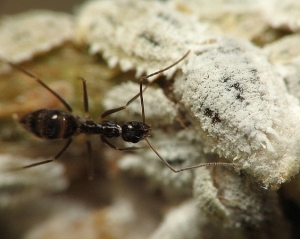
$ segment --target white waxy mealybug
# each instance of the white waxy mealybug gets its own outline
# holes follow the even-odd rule
[[[91,53],[103,53],[103,57],[107,60],[110,66],[120,65],[123,71],[131,69],[136,69],[138,77],[144,72],[151,73],[165,65],[170,65],[178,59],[199,40],[194,36],[196,35],[200,37],[206,34],[208,25],[199,23],[186,17],[184,15],[172,10],[164,3],[153,1],[146,1],[148,2],[128,0],[130,1],[92,1],[85,4],[81,9],[77,18],[76,36],[77,42],[83,42],[89,44]],[[164,73],[170,76],[183,64],[181,63]]]
[[[77,18],[76,37],[78,42],[88,44],[92,53],[101,53],[111,66],[119,63],[122,70],[135,69],[138,75],[145,71],[150,72],[175,61],[187,50],[192,50],[188,58],[166,73],[170,76],[177,69],[183,69],[182,75],[176,75],[175,86],[175,92],[182,101],[193,125],[194,129],[201,137],[206,152],[214,152],[239,165],[256,181],[261,183],[263,187],[277,189],[283,183],[289,181],[291,177],[298,173],[299,163],[299,108],[297,100],[292,96],[288,94],[282,78],[268,61],[264,52],[245,41],[239,41],[211,33],[208,26],[190,19],[165,3],[150,1],[94,1],[86,3],[80,10]]]
[[[43,10],[37,10],[19,14],[1,19],[0,30],[0,54],[1,58],[16,63],[31,59],[36,55],[49,51],[55,47],[63,44],[63,43],[72,39],[74,31],[73,18],[71,15],[64,13],[60,13]]]
[[[221,156],[234,160],[235,163],[243,165],[244,169],[265,187],[275,189],[279,187],[281,183],[288,181],[290,177],[298,173],[299,157],[299,108],[297,100],[292,96],[288,94],[282,78],[273,71],[272,67],[268,62],[262,51],[248,43],[220,37],[213,43],[198,51],[191,54],[187,65],[175,84],[175,88],[178,94],[182,96],[182,101],[190,112],[192,122],[198,128],[207,152],[216,152]]]
[[[261,6],[262,14],[265,19],[272,27],[277,28],[294,31],[299,31],[300,27],[300,1],[298,0],[287,0],[283,1],[279,0],[268,0],[264,1],[261,1],[260,6]]]

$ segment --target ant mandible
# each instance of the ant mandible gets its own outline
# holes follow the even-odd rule
[[[118,150],[130,150],[141,149],[137,147],[118,148],[109,141],[108,138],[117,137],[121,136],[124,141],[134,143],[145,140],[150,147],[163,163],[175,173],[196,168],[207,166],[224,166],[235,167],[238,165],[231,163],[216,162],[208,163],[204,163],[179,169],[173,168],[154,148],[148,139],[151,133],[151,127],[146,124],[144,106],[143,93],[157,78],[151,81],[143,88],[143,82],[151,77],[159,74],[171,68],[186,58],[190,51],[187,52],[187,53],[174,63],[167,67],[148,75],[141,77],[139,87],[139,93],[133,97],[123,106],[105,111],[101,116],[101,123],[94,122],[89,116],[88,96],[87,92],[86,81],[82,78],[81,78],[83,86],[83,96],[84,110],[87,116],[85,119],[72,115],[72,107],[57,93],[44,83],[41,79],[13,63],[8,62],[8,64],[32,78],[55,96],[65,107],[67,111],[55,109],[41,109],[28,113],[19,120],[20,123],[26,130],[40,138],[51,140],[62,139],[67,139],[67,141],[63,148],[59,151],[57,155],[50,159],[24,166],[19,169],[29,168],[56,161],[72,143],[72,137],[79,134],[85,134],[90,135],[95,134],[99,134],[103,142],[112,148]],[[136,121],[129,121],[123,124],[122,126],[112,121],[104,121],[104,118],[119,111],[126,109],[128,105],[138,98],[140,98],[142,117],[142,122]],[[87,140],[87,145],[90,161],[91,159],[91,145],[89,140]]]

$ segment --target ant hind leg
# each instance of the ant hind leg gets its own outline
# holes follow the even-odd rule
[[[70,138],[65,145],[59,152],[56,156],[51,159],[42,161],[28,165],[17,169],[15,170],[18,170],[34,167],[36,166],[45,164],[56,161],[65,151],[70,145],[72,142],[72,138]]]
[[[14,68],[22,72],[29,77],[35,79],[37,83],[39,83],[41,85],[57,98],[65,107],[69,112],[71,112],[73,111],[71,106],[57,93],[53,90],[39,78],[26,70],[15,64],[10,62],[6,62]]]

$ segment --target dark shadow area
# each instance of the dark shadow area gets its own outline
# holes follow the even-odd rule
[[[0,15],[4,15],[13,14],[21,12],[23,12],[34,9],[45,9],[59,11],[69,12],[69,13],[73,12],[74,8],[84,2],[84,0],[68,0],[64,1],[56,0],[51,1],[39,0],[26,0],[22,1],[16,0],[1,0],[0,3]]]

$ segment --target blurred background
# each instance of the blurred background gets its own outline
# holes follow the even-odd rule
[[[44,9],[60,11],[68,12],[72,12],[76,6],[85,1],[83,0],[63,0],[65,1],[55,0],[50,1],[42,0],[25,0],[21,1],[17,0],[1,0],[0,3],[0,14],[3,15],[8,14],[12,14],[25,11],[32,9]]]

